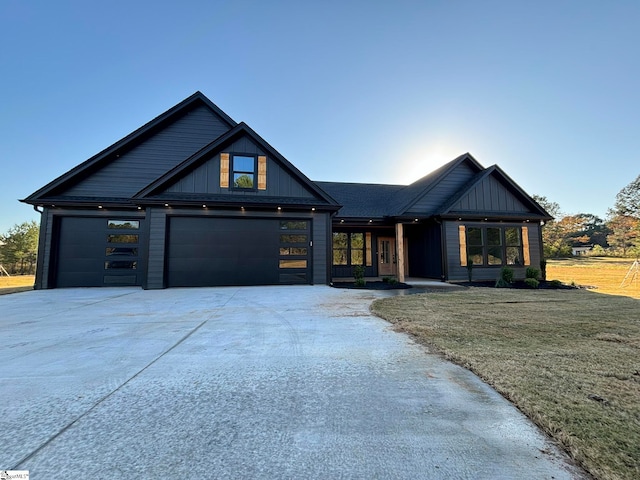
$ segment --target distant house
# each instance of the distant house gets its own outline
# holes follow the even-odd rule
[[[513,267],[517,277],[523,277],[527,265],[539,266],[542,253],[540,223],[552,218],[497,166],[484,167],[466,153],[408,186],[311,181],[245,123],[236,123],[199,91],[156,118],[22,200],[42,212],[36,288],[136,285],[146,289],[191,286],[286,284],[327,284],[336,279],[351,277],[355,266],[364,266],[366,276],[426,277],[448,281],[467,280],[467,267],[472,265],[474,279],[495,279],[504,264]]]
[[[594,245],[579,245],[577,246],[572,246],[572,255],[575,256],[582,256],[586,255],[592,250],[593,246]]]

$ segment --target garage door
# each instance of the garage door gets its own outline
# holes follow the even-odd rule
[[[171,217],[169,225],[169,237],[167,253],[167,283],[169,287],[190,286],[255,285],[301,283],[310,283],[310,238],[311,224],[310,220],[239,219],[217,218]]]
[[[120,285],[141,285],[142,271],[140,249],[141,220],[121,218],[105,218],[63,217],[58,220],[58,246],[54,270],[56,287],[86,287]]]

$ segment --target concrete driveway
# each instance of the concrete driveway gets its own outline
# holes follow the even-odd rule
[[[406,336],[392,331],[387,323],[369,314],[370,301],[384,293],[335,289],[322,286],[143,290],[135,288],[76,289],[25,292],[0,297],[0,432],[0,469],[29,470],[31,479],[74,478],[108,479],[211,478],[291,479],[298,478],[558,479],[581,478],[581,474],[524,416],[472,374],[424,351]]]

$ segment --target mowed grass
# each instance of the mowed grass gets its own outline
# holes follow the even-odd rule
[[[398,330],[410,333],[419,341],[457,363],[472,370],[518,407],[562,446],[581,465],[597,479],[639,479],[640,472],[640,301],[627,297],[604,295],[585,290],[520,290],[475,287],[457,291],[392,297],[375,301],[372,306],[373,312],[393,323]]]
[[[629,296],[635,298],[640,298],[640,269],[633,275],[635,269],[631,270],[635,259],[623,258],[593,257],[575,257],[568,259],[549,259],[547,265],[547,278],[560,280],[564,283],[590,287],[596,292],[608,294]]]
[[[0,276],[0,295],[4,294],[20,292],[21,291],[26,291],[32,289],[35,281],[35,276],[31,275],[15,275],[10,277],[4,276]]]

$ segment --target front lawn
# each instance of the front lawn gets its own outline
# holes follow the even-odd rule
[[[25,291],[33,289],[34,282],[36,277],[32,275],[15,275],[13,276],[0,276],[0,295],[4,294],[20,292],[21,291]]]
[[[414,335],[418,341],[473,371],[518,407],[561,445],[593,476],[600,479],[638,479],[640,473],[640,301],[631,298],[599,294],[583,290],[519,290],[488,288],[470,288],[459,291],[393,297],[375,301],[372,307],[374,313],[394,324],[397,329]]]

